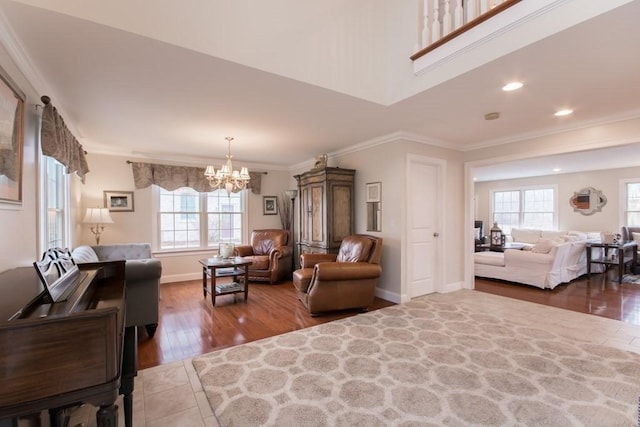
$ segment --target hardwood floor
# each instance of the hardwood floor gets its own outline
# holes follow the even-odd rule
[[[218,297],[216,306],[212,307],[210,297],[203,298],[201,280],[162,284],[159,327],[153,340],[148,338],[143,329],[139,333],[139,370],[189,358],[215,350],[272,336],[354,315],[358,311],[348,311],[316,317],[311,317],[295,295],[292,283],[288,281],[275,285],[251,283],[248,302],[243,302],[241,296],[226,296]],[[640,286],[611,280],[615,275],[610,272],[606,274],[592,274],[590,279],[584,277],[550,291],[533,287],[477,278],[474,285],[476,290],[618,320],[640,326]],[[376,298],[372,310],[392,305],[392,302]]]
[[[154,338],[149,340],[142,327],[139,331],[138,369],[143,369],[189,358],[215,350],[256,340],[358,314],[359,310],[352,310],[315,317],[311,317],[303,305],[297,298],[291,280],[274,285],[250,283],[248,302],[244,303],[242,295],[238,295],[235,301],[232,295],[220,296],[216,298],[216,307],[212,306],[210,296],[203,297],[201,280],[161,284],[160,322]],[[371,310],[393,305],[395,303],[376,298]]]
[[[552,290],[543,290],[536,287],[516,284],[494,280],[475,278],[475,290],[532,302],[617,320],[636,325],[640,325],[640,285],[628,283],[618,283],[617,280],[612,280],[616,275],[614,270],[607,273],[592,274],[590,279],[584,276],[567,284],[560,285]]]

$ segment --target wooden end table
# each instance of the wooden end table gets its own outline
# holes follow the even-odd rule
[[[634,241],[628,241],[617,244],[593,243],[586,243],[587,271],[588,278],[590,276],[592,263],[605,265],[606,267],[618,265],[618,274],[619,282],[621,284],[626,264],[631,263],[632,266],[635,266],[637,262],[637,250],[638,244]],[[594,257],[592,253],[592,248],[601,248],[600,254]]]
[[[221,295],[244,293],[244,301],[247,302],[249,290],[248,271],[248,267],[252,262],[241,257],[229,258],[223,258],[213,257],[198,260],[202,267],[202,272],[203,295],[206,298],[208,292],[211,296],[212,305],[215,306],[216,296]],[[216,279],[223,277],[233,277],[233,282],[239,285],[225,289],[220,285],[216,286]],[[210,283],[207,285],[207,278],[210,278]]]

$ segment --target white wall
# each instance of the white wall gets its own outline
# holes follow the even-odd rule
[[[621,216],[620,181],[633,178],[640,179],[640,167],[629,168],[615,169],[566,174],[562,174],[531,178],[495,181],[476,183],[475,188],[478,210],[478,218],[484,221],[486,235],[491,226],[490,215],[490,194],[491,190],[518,188],[541,185],[557,185],[558,191],[558,230],[600,231],[619,232],[621,225],[620,220]],[[569,204],[569,200],[573,193],[585,187],[593,187],[603,192],[607,199],[607,203],[600,212],[589,215],[583,215],[579,212],[575,212]]]

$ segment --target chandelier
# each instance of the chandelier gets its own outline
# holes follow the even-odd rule
[[[250,178],[248,171],[246,167],[242,167],[240,171],[234,170],[232,165],[231,142],[234,138],[230,137],[226,137],[228,144],[228,153],[226,156],[226,163],[217,172],[212,165],[207,165],[204,175],[212,188],[219,189],[224,188],[228,194],[235,191],[239,191],[246,188]]]

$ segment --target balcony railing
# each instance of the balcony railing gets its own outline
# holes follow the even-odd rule
[[[419,29],[420,35],[420,49],[409,58],[414,61],[447,42],[521,1],[522,0],[424,0],[421,6],[421,14],[423,18]]]

